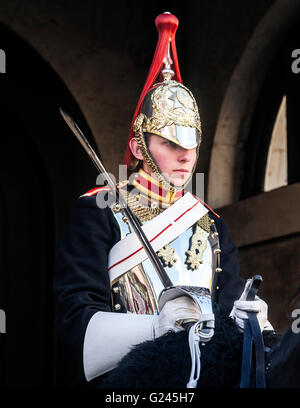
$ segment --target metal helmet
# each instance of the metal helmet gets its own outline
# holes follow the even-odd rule
[[[176,17],[169,13],[165,13],[157,17],[156,24],[160,34],[159,40],[150,71],[135,114],[132,129],[131,137],[136,137],[139,147],[146,162],[153,173],[164,186],[172,190],[179,190],[185,186],[177,187],[173,186],[169,182],[162,174],[148,148],[145,134],[154,134],[162,137],[186,149],[192,149],[197,148],[197,154],[201,139],[201,123],[196,101],[191,91],[182,84],[177,58],[175,42],[175,33],[178,25],[178,21]],[[168,39],[165,42],[165,52],[160,54],[160,59],[157,50],[163,49],[162,42],[164,37]],[[156,79],[159,73],[162,77],[162,82],[151,84],[151,79]],[[131,157],[131,172],[137,166],[138,161]],[[170,20],[177,27],[170,33],[167,29],[170,25]],[[172,46],[173,60],[170,55],[170,45]],[[152,70],[156,66],[160,66],[159,70]],[[171,67],[173,63],[174,71]],[[173,79],[174,76],[177,80]]]

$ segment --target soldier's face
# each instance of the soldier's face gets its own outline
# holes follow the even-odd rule
[[[148,135],[148,148],[152,156],[162,173],[169,182],[176,186],[184,185],[192,173],[197,156],[196,148],[192,149],[185,149],[178,145],[166,139],[156,135]],[[143,163],[143,168],[147,173],[151,174],[151,170],[145,161]]]

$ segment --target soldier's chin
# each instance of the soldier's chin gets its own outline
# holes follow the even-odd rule
[[[190,173],[182,173],[178,174],[173,174],[169,177],[168,177],[170,184],[171,184],[177,187],[181,187],[182,186],[186,183],[190,176]]]

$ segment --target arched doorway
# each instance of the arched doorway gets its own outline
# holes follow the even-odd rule
[[[286,134],[281,136],[287,138],[287,181],[289,185],[300,182],[300,162],[298,158],[300,149],[299,132],[299,118],[300,102],[299,98],[300,90],[300,75],[293,72],[292,67],[293,60],[292,53],[297,47],[300,42],[299,24],[296,24],[290,31],[284,42],[272,60],[266,73],[264,81],[260,91],[252,118],[248,137],[245,144],[244,165],[244,174],[241,187],[240,200],[249,197],[265,192],[264,185],[266,173],[267,160],[272,133],[279,110],[283,100],[286,105],[285,114],[286,118]]]
[[[54,383],[54,372],[52,332],[52,277],[55,264],[55,255],[59,238],[68,220],[74,200],[81,194],[94,185],[97,174],[85,153],[62,119],[58,110],[60,106],[74,117],[95,148],[95,143],[78,105],[63,83],[49,64],[45,61],[25,42],[1,24],[0,29],[0,48],[5,50],[7,58],[6,74],[0,75],[0,141],[1,145],[0,188],[1,232],[0,247],[0,308],[6,312],[6,334],[0,334],[0,377],[2,386],[11,387],[49,386]]]
[[[296,29],[300,14],[300,5],[298,1],[290,1],[288,5],[283,1],[277,1],[268,11],[258,24],[251,37],[239,62],[232,75],[224,98],[219,116],[211,153],[207,199],[212,207],[219,208],[240,200],[244,173],[244,169],[248,169],[245,160],[247,145],[250,135],[250,129],[253,122],[253,115],[262,89],[269,70],[275,69],[274,59],[287,38],[292,26]],[[273,84],[273,93],[276,92],[277,84]],[[269,110],[268,106],[264,106],[264,110]]]
[[[258,25],[230,82],[220,115],[215,138],[211,161],[208,203],[213,205],[228,222],[233,237],[239,249],[242,276],[248,278],[256,274],[262,274],[264,281],[259,294],[269,305],[269,317],[276,330],[284,331],[288,324],[289,302],[300,284],[300,262],[298,254],[300,249],[300,224],[299,217],[300,205],[299,162],[298,158],[299,146],[298,128],[299,94],[300,77],[291,72],[293,48],[298,48],[299,38],[297,31],[300,14],[300,6],[298,2],[290,2],[288,7],[282,2],[276,2],[267,14]],[[284,95],[287,101],[288,179],[289,185],[269,192],[264,192],[264,185],[268,152],[273,129]]]

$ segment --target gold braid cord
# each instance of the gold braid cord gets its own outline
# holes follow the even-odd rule
[[[164,211],[164,209],[160,207],[152,208],[146,205],[143,205],[140,201],[140,195],[138,194],[132,194],[127,191],[124,191],[120,190],[125,199],[133,213],[137,216],[142,223],[144,223],[154,218],[162,212]]]

